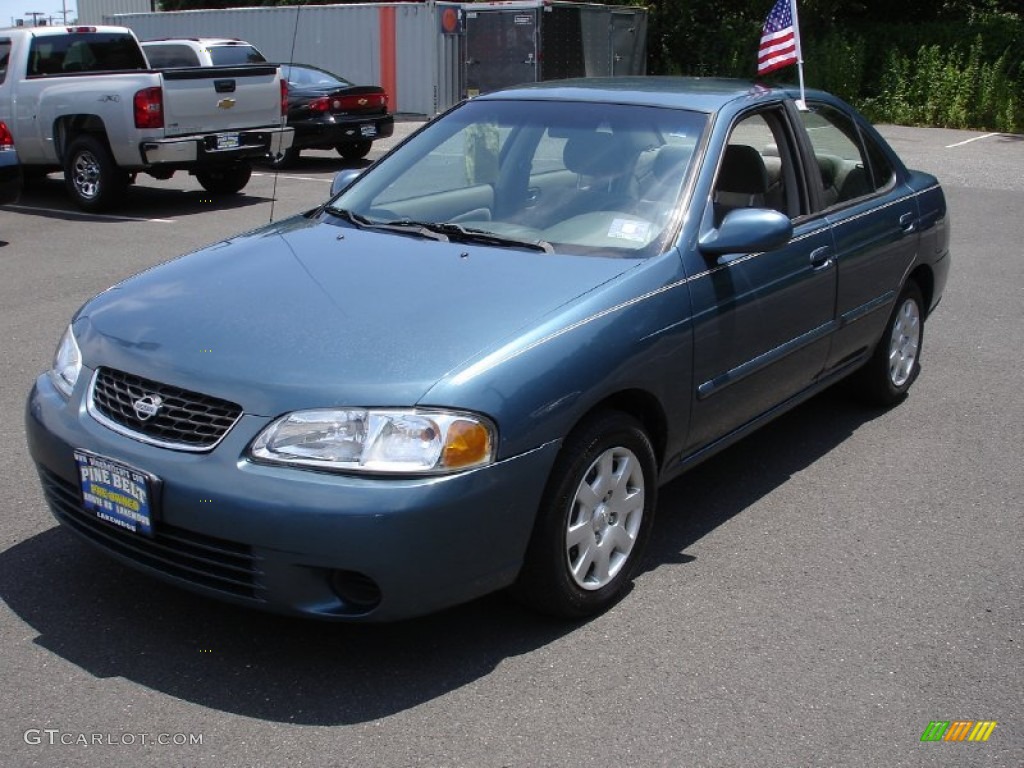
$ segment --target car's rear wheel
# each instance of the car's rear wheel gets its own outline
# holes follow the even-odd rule
[[[68,147],[65,157],[64,167],[65,185],[70,195],[77,206],[86,211],[94,212],[109,209],[122,198],[128,183],[128,174],[118,167],[110,151],[102,139],[89,135],[83,135],[73,140]]]
[[[237,163],[233,165],[200,171],[196,171],[195,175],[199,183],[208,191],[215,194],[235,194],[246,186],[251,176],[252,168],[248,163]]]
[[[922,293],[916,283],[909,279],[897,300],[878,345],[867,363],[854,375],[854,382],[859,396],[868,403],[883,406],[891,406],[903,399],[920,372],[920,357],[923,343],[924,305]]]
[[[356,160],[364,158],[368,155],[372,146],[372,141],[358,141],[336,145],[336,150],[345,160]]]
[[[605,412],[586,421],[568,437],[552,470],[519,577],[512,590],[516,597],[537,610],[564,618],[581,618],[601,612],[619,599],[628,588],[639,565],[653,521],[657,495],[656,462],[653,447],[642,426],[634,418],[619,412]]]

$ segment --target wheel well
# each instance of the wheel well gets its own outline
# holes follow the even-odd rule
[[[64,116],[58,119],[54,126],[55,145],[59,162],[63,163],[67,148],[75,138],[83,134],[89,134],[102,141],[110,148],[103,120],[97,115],[80,114]]]
[[[614,394],[599,402],[580,418],[580,422],[597,412],[614,410],[626,413],[640,421],[652,443],[659,468],[663,462],[667,438],[666,419],[665,414],[657,398],[648,392],[641,390],[625,390]]]
[[[909,279],[914,281],[920,289],[924,303],[924,312],[926,316],[931,310],[934,293],[934,277],[929,267],[923,265],[919,266],[910,274]]]

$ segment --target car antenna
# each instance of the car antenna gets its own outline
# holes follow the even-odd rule
[[[288,61],[290,63],[294,61],[294,53],[296,45],[299,16],[304,5],[297,5],[293,30],[293,36]],[[269,223],[273,223],[273,220],[277,195],[277,186],[279,170],[275,162],[270,211]],[[283,70],[280,77],[285,78]],[[282,67],[279,63],[279,69]]]

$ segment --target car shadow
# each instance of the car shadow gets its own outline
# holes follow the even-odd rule
[[[210,708],[269,721],[321,725],[362,723],[393,714],[436,698],[490,674],[504,659],[536,650],[574,631],[580,625],[535,615],[501,593],[424,618],[388,625],[343,625],[291,619],[233,607],[162,584],[107,559],[62,529],[51,528],[0,554],[0,596],[38,635],[34,642],[98,678],[120,677],[154,690]],[[663,489],[653,540],[644,565],[647,570],[695,560],[684,550],[830,451],[863,424],[880,414],[850,405],[842,396],[827,391]]]
[[[69,221],[90,220],[117,224],[144,219],[168,219],[204,213],[214,208],[218,210],[241,209],[270,204],[272,198],[246,193],[223,195],[213,194],[200,188],[192,189],[168,188],[150,185],[144,182],[129,186],[129,192],[116,208],[104,213],[89,213],[77,208],[68,196],[61,178],[55,176],[33,181],[29,187],[23,189],[16,209],[20,214]]]

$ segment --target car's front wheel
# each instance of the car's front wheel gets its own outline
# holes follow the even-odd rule
[[[102,139],[89,135],[82,135],[72,141],[66,152],[64,166],[65,185],[74,202],[83,210],[94,212],[108,209],[122,198],[128,183],[128,176],[116,163],[110,151]]]
[[[372,145],[372,141],[359,141],[355,142],[345,143],[336,146],[336,151],[346,160],[358,160],[366,157],[370,152]]]
[[[657,490],[655,451],[640,422],[621,412],[606,412],[584,422],[567,439],[557,459],[542,502],[520,574],[512,590],[519,600],[543,612],[566,618],[581,618],[598,613],[616,602],[628,588],[639,565],[654,518]]]
[[[854,379],[858,394],[868,403],[887,407],[895,404],[903,398],[919,374],[925,310],[922,293],[916,283],[909,279],[897,300],[878,345],[867,363],[855,374]]]
[[[251,176],[252,168],[248,163],[243,162],[228,166],[195,172],[196,178],[203,188],[214,194],[235,194],[246,186]]]

